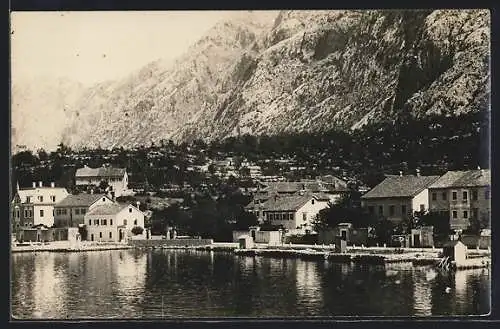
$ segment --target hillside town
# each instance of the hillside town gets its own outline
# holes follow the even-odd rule
[[[478,168],[474,170],[450,170],[441,175],[422,175],[419,168],[412,173],[386,174],[380,182],[371,188],[359,181],[348,177],[329,174],[296,178],[267,170],[249,159],[232,156],[201,162],[188,155],[193,161],[183,168],[185,177],[199,177],[188,182],[156,184],[156,191],[145,175],[142,184],[133,179],[128,168],[115,167],[109,163],[113,155],[103,154],[102,159],[109,162],[93,168],[92,157],[62,151],[62,155],[74,163],[62,167],[61,180],[62,186],[53,182],[33,181],[30,186],[21,185],[17,182],[11,203],[13,246],[30,245],[34,243],[49,244],[54,241],[75,241],[96,244],[123,243],[142,240],[209,239],[222,243],[238,242],[241,237],[250,236],[253,242],[273,245],[284,244],[335,244],[342,240],[346,245],[404,247],[441,247],[450,241],[459,239],[470,248],[487,248],[491,245],[490,216],[490,170]],[[272,162],[286,166],[288,172],[303,169],[291,159],[279,159]],[[160,152],[146,154],[151,164],[143,170],[153,170],[153,160],[164,161]],[[48,158],[39,159],[38,169]]]

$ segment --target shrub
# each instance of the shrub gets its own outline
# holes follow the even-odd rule
[[[144,229],[143,228],[139,226],[134,226],[136,227],[133,227],[131,231],[134,235],[138,235],[142,234]]]

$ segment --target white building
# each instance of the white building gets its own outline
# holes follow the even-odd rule
[[[54,223],[54,208],[55,204],[64,199],[69,194],[65,188],[55,187],[54,182],[48,187],[43,186],[43,182],[39,182],[38,187],[34,181],[32,188],[18,188],[11,204],[11,213],[13,217],[13,229],[15,230],[22,227],[30,227],[42,224],[50,228]]]
[[[420,176],[418,172],[417,175],[410,175],[390,176],[386,178],[379,184],[362,196],[362,207],[366,208],[370,214],[396,222],[408,219],[417,211],[424,211],[429,210],[428,187],[437,180],[440,176]]]
[[[330,200],[328,197],[320,194],[317,195],[305,194],[304,195],[282,196],[276,196],[264,202],[262,211],[263,213],[264,219],[273,225],[280,225],[286,230],[293,233],[305,233],[308,231],[313,232],[313,227],[312,226],[320,210],[321,210],[327,207]]]
[[[91,241],[115,242],[125,241],[134,234],[131,232],[134,227],[140,227],[144,229],[145,214],[136,207],[128,204],[112,203],[114,204],[105,204],[94,207],[87,212],[84,217],[84,222],[87,228],[88,234],[87,239]]]
[[[120,196],[124,194],[128,191],[128,175],[125,168],[102,167],[98,168],[91,168],[87,166],[83,166],[85,167],[77,169],[75,176],[75,182],[77,186],[94,186],[98,187],[101,183],[103,181],[107,182],[110,191],[116,197]]]

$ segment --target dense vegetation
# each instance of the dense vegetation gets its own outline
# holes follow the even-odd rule
[[[20,152],[12,156],[12,189],[18,181],[20,186],[30,186],[32,181],[56,182],[57,186],[64,186],[73,192],[75,170],[85,164],[92,167],[108,164],[128,168],[130,187],[143,189],[143,196],[148,191],[155,191],[159,197],[175,197],[184,199],[181,204],[163,209],[155,209],[152,223],[155,231],[164,232],[167,225],[175,225],[185,232],[203,236],[217,236],[226,237],[232,229],[256,222],[255,218],[245,213],[242,208],[250,201],[251,195],[244,189],[255,185],[255,181],[246,176],[239,166],[244,159],[261,166],[264,175],[281,175],[289,179],[312,178],[324,174],[334,174],[372,186],[378,184],[386,174],[399,172],[412,173],[419,167],[423,175],[442,174],[449,170],[459,170],[489,167],[489,118],[484,112],[453,117],[433,116],[418,120],[411,118],[401,119],[397,121],[367,125],[363,129],[347,133],[335,131],[312,133],[291,133],[272,136],[256,136],[244,135],[210,143],[199,140],[191,143],[175,144],[170,141],[164,141],[160,144],[131,150],[119,149],[108,150],[100,149],[74,151],[60,143],[58,150],[48,153],[44,150]],[[207,172],[193,170],[193,166],[206,165],[211,160],[219,160],[232,156],[235,165],[243,175],[239,177],[222,178],[214,175],[214,166],[210,165]],[[349,216],[362,221],[367,220],[354,210],[349,210]],[[292,166],[302,168],[298,170],[292,170]]]

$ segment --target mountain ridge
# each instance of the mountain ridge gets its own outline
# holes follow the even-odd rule
[[[171,139],[177,142],[199,139],[213,140],[244,133],[256,135],[298,131],[356,130],[371,122],[398,120],[404,116],[425,117],[432,114],[455,115],[489,109],[489,11],[483,10],[386,11],[369,10],[365,11],[285,11],[269,13],[242,13],[233,20],[218,23],[172,64],[159,60],[148,64],[124,79],[102,83],[84,90],[65,115],[67,124],[60,134],[60,140],[73,147],[128,147]]]

